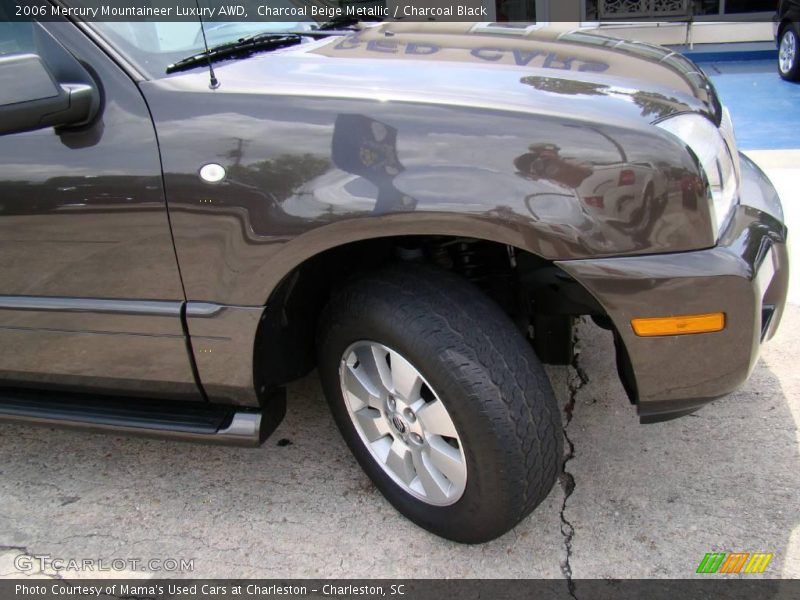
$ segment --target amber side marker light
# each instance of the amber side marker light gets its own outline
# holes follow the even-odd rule
[[[722,331],[725,327],[725,313],[713,313],[712,314],[679,316],[673,317],[632,319],[631,324],[633,329],[637,336],[644,337],[669,336],[706,333]]]

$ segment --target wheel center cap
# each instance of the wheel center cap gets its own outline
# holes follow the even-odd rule
[[[391,418],[392,423],[396,430],[401,434],[405,434],[407,429],[405,424],[399,416],[395,414]]]

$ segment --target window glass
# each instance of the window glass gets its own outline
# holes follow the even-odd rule
[[[710,15],[720,15],[720,0],[694,0],[693,5],[694,3],[693,11],[695,16]]]
[[[535,0],[496,0],[495,4],[496,8],[496,19],[500,22],[536,22]]]
[[[184,21],[132,22],[92,22],[88,24],[145,74],[153,78],[163,77],[168,65],[202,51],[204,46],[200,22],[197,18]],[[262,22],[257,20],[235,22],[204,19],[203,23],[209,47],[235,41],[240,38],[261,33],[279,33],[287,31],[302,31],[310,29],[315,22],[309,18],[298,16],[301,21],[289,22]],[[249,14],[259,15],[259,7],[283,8],[296,10],[297,6],[290,0],[240,0],[234,4],[244,6]],[[140,0],[137,6],[175,9],[174,0]],[[81,5],[80,0],[62,0],[67,4]],[[207,0],[199,0],[199,5],[205,8],[208,4]]]
[[[689,15],[691,11],[694,16],[710,16],[724,14],[737,14],[766,12],[771,14],[777,10],[778,0],[725,0],[723,13],[723,3],[719,0],[664,0],[657,2],[645,0],[623,2],[619,0],[585,0],[586,20],[592,21],[604,18],[643,18],[663,16],[670,16]]]
[[[626,19],[651,18],[672,18],[688,15],[692,4],[694,5],[694,14],[716,14],[719,10],[719,0],[585,0],[586,20]]]
[[[204,46],[202,33],[199,22],[96,22],[88,24],[107,40],[141,70],[153,79],[165,76],[167,66],[184,58],[202,51]],[[308,26],[303,22],[205,22],[204,26],[209,47],[234,41],[243,37],[263,33],[279,33],[285,31],[300,31]]]
[[[23,53],[36,53],[36,48],[33,35],[33,22],[16,22],[0,21],[0,55],[16,54]],[[4,18],[1,12],[0,13],[0,19]]]
[[[726,14],[734,14],[749,13],[766,12],[773,13],[777,11],[777,0],[726,0]]]

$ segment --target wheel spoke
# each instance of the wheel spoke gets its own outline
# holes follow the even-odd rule
[[[344,381],[351,410],[358,411],[367,406],[378,408],[380,404],[378,391],[361,366],[357,370],[347,364],[344,369]]]
[[[466,482],[466,469],[459,451],[448,444],[440,437],[430,439],[428,448],[430,463],[442,473],[453,485],[456,489],[463,489]]]
[[[391,372],[394,392],[407,400],[413,401],[419,396],[422,385],[422,380],[417,369],[404,358],[397,353],[390,351],[391,361]]]
[[[782,39],[779,54],[779,62],[781,70],[784,74],[788,75],[792,69],[798,50],[798,42],[797,37],[791,29],[788,29],[785,33]]]
[[[370,388],[374,393],[375,397],[379,397],[388,391],[384,378],[381,373],[378,356],[379,349],[369,346],[365,346],[357,349],[355,352],[359,362],[359,366],[358,370],[363,373],[363,378],[369,381]],[[385,358],[383,358],[384,371],[389,370],[385,363]]]
[[[391,371],[386,359],[389,353],[384,347],[372,346],[371,351],[375,366],[376,374],[383,388],[388,392],[392,389],[393,384]]]
[[[371,443],[390,434],[389,426],[379,411],[366,407],[354,413],[367,440]]]
[[[392,445],[386,460],[387,467],[393,472],[407,485],[411,483],[415,476],[415,471],[412,454],[409,448],[402,442],[395,440]]]
[[[417,412],[417,417],[421,422],[427,433],[454,438],[458,438],[455,427],[446,409],[440,400],[435,400],[427,404]]]
[[[433,468],[422,451],[416,451],[412,453],[414,465],[418,479],[428,499],[433,502],[441,503],[447,501],[447,491],[450,486],[449,482],[434,468]]]

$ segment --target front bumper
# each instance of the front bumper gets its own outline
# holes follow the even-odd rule
[[[621,373],[627,373],[626,388],[636,404],[642,422],[662,421],[692,412],[704,404],[737,388],[748,378],[757,360],[761,344],[773,336],[780,322],[786,298],[789,272],[786,229],[779,197],[769,180],[753,162],[742,155],[741,201],[730,224],[716,247],[706,250],[676,254],[559,262],[559,266],[585,287],[599,302],[613,323],[623,345]],[[718,333],[646,338],[637,336],[631,326],[631,319],[713,313],[726,313],[726,328]]]

